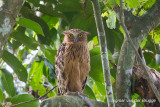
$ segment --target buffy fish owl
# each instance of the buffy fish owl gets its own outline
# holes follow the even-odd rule
[[[58,88],[58,93],[59,95],[72,94],[76,94],[78,93],[83,95],[83,92],[87,79],[90,69],[90,57],[89,50],[87,44],[87,36],[89,33],[85,31],[83,31],[79,29],[71,29],[67,31],[63,31],[62,34],[64,34],[64,40],[57,52],[57,54],[55,58],[55,66],[57,78]]]

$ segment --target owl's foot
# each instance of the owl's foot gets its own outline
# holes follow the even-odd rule
[[[88,97],[88,95],[84,94],[81,92],[76,92],[76,95],[86,97]]]
[[[66,95],[75,95],[80,96],[87,97],[89,96],[80,92],[76,91],[77,92],[67,92]]]
[[[81,98],[86,102],[87,106],[91,107],[95,107],[93,103],[92,105],[92,102],[89,100],[88,95],[84,94],[80,92],[76,91],[77,92],[67,92],[66,95],[76,95],[80,97]]]

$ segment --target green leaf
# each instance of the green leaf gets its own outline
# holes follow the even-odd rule
[[[151,57],[155,55],[151,52],[144,52],[143,54],[147,65],[151,64],[153,60],[155,63],[155,61],[154,57]]]
[[[28,28],[32,29],[34,31],[38,34],[44,35],[43,31],[41,27],[38,23],[33,21],[29,19],[23,18],[16,18],[16,22],[22,26]]]
[[[108,4],[107,2],[107,6],[110,8],[114,8],[118,3],[119,6],[119,0],[107,0]]]
[[[12,74],[10,74],[7,70],[3,69],[1,69],[2,73],[1,78],[1,82],[3,87],[9,95],[9,96],[13,97],[15,94],[15,90],[13,81],[13,77]]]
[[[33,50],[36,50],[37,46],[34,44],[33,43],[32,39],[25,35],[24,33],[16,31],[13,31],[11,34],[13,37],[14,38],[18,41],[22,43],[28,47],[29,48]]]
[[[96,35],[94,38],[93,36],[94,45],[98,45],[98,37]]]
[[[44,54],[50,62],[54,65],[55,63],[55,56],[57,52],[57,50],[49,49],[42,46],[41,45],[41,49]]]
[[[125,1],[130,8],[136,8],[140,5],[138,0],[127,0]]]
[[[88,95],[90,99],[92,99],[96,100],[95,94],[93,92],[91,88],[87,85],[86,85],[83,93]]]
[[[160,42],[160,27],[157,27],[157,28],[151,31],[149,35],[151,35],[154,42],[154,43],[159,44]]]
[[[154,55],[156,52],[156,50],[155,43],[154,43],[152,38],[150,37],[152,36],[147,36],[147,38],[145,46],[142,48],[149,50],[150,50],[150,53],[152,51]]]
[[[90,77],[96,81],[98,81],[102,83],[103,81],[104,83],[103,69],[102,68],[101,55],[100,54],[98,55],[91,56],[90,61],[91,67],[91,71],[89,73]]]
[[[3,97],[3,92],[0,87],[0,103],[3,103],[3,99],[4,95]]]
[[[61,4],[60,2],[55,8],[57,10],[63,12],[73,12],[71,11],[75,12],[79,11],[81,9],[82,5],[78,0],[71,0],[65,1],[67,0],[61,0]]]
[[[114,53],[116,51],[120,51],[122,43],[123,43],[123,35],[119,29],[118,25],[119,27],[118,23],[115,29],[110,29],[108,28],[106,22],[105,24],[105,19],[103,19],[105,31],[106,33],[107,47],[107,49],[111,51],[111,53]]]
[[[54,41],[52,42],[56,41],[57,37],[57,30],[54,28],[53,27],[50,31],[50,35],[52,35],[52,37],[51,39],[50,37],[51,41]]]
[[[45,95],[44,94],[46,93],[46,89],[45,88],[42,84],[35,82],[35,79],[31,81],[29,81],[29,83],[32,87],[34,91],[37,91],[38,90],[39,94],[38,92],[39,96]]]
[[[115,79],[114,80],[116,79],[116,71],[118,70],[113,67],[113,69],[110,69],[111,76]],[[112,81],[112,78],[111,79]]]
[[[23,6],[21,10],[22,16],[26,18],[31,20],[36,23],[40,26],[41,30],[43,33],[44,34],[37,33],[38,39],[38,40],[41,44],[45,44],[50,45],[50,43],[54,40],[52,39],[53,37],[51,36],[54,36],[50,34],[49,28],[47,24],[48,23],[44,23],[46,22],[41,18],[35,15],[33,11],[29,8],[25,6]],[[47,10],[45,11],[50,11],[48,10]]]
[[[43,80],[42,79],[43,71],[44,61],[38,62],[34,61],[31,68],[29,74],[29,78],[28,76],[29,80],[28,83],[29,81],[29,83],[32,87],[34,91],[40,90],[39,91],[39,95],[44,95],[46,91],[45,90],[44,86],[39,83]]]
[[[71,22],[70,29],[75,28],[82,29],[83,30],[91,33],[91,35],[88,35],[88,40],[90,40],[95,36],[97,35],[97,31],[95,26],[96,26],[94,17],[93,16],[93,15],[86,17],[88,16],[84,17],[84,15],[80,14],[76,14],[75,16],[74,14],[73,20]]]
[[[14,96],[11,101],[12,104],[16,104],[28,101],[32,100],[35,98],[31,95],[29,94],[23,94],[15,96]],[[39,107],[39,105],[38,100],[30,102],[20,105],[16,106],[17,107]]]
[[[113,11],[109,11],[109,16],[107,20],[106,21],[108,28],[113,29],[117,28],[116,27],[116,13]]]
[[[155,0],[148,0],[143,6],[145,10],[147,10],[153,6],[153,4],[157,1]]]
[[[19,46],[23,44],[22,43],[18,41],[14,40],[13,41],[12,43],[13,49],[14,52],[17,48],[18,49]]]
[[[64,14],[61,13],[56,10],[51,6],[49,6],[39,5],[40,9],[39,7],[39,11],[49,16],[53,17],[57,17],[64,18],[65,20],[65,18]]]
[[[95,82],[95,83],[97,87],[97,88],[102,95],[106,95],[105,89],[105,85],[104,84],[99,82]]]
[[[31,68],[28,76],[30,76],[28,78],[35,78],[36,82],[40,82],[39,81],[41,78],[43,73],[43,69],[44,61],[40,62],[38,62],[34,61]],[[34,76],[35,77],[33,77],[33,76]]]
[[[53,65],[50,61],[46,60],[44,62],[45,66],[47,66],[49,70],[48,74],[49,72],[48,77],[55,78],[56,78],[56,75],[54,71],[55,69]],[[46,76],[47,76],[47,75],[46,74]]]
[[[20,61],[12,54],[5,50],[3,53],[2,58],[7,64],[11,66],[14,71],[17,75],[20,80],[24,82],[28,81],[27,80],[28,73],[27,72],[27,71]]]
[[[100,55],[100,48],[98,47],[96,47],[91,50],[90,51],[90,55],[91,57],[96,55]]]
[[[109,49],[108,51],[107,49],[108,53],[108,59],[112,61],[114,63],[115,63],[114,58],[113,60],[112,54]]]
[[[43,68],[43,74],[48,80],[53,86],[55,83],[56,76],[54,67],[53,66],[46,58],[45,60],[45,66]]]
[[[100,51],[100,47],[95,47],[97,48],[92,48],[94,49],[90,50],[90,58],[91,62],[90,60],[91,67],[91,71],[89,72],[89,76],[90,75],[93,80],[94,78],[94,80],[99,82],[102,83],[104,82],[104,78],[103,73],[102,64]],[[108,49],[108,56],[109,60],[112,60],[112,62],[115,62],[113,58],[112,59],[112,55],[110,51]]]
[[[145,37],[145,38],[141,44],[140,47],[141,45],[141,49],[143,49],[146,44],[147,41],[147,37]]]
[[[58,17],[52,17],[47,15],[44,15],[40,17],[45,21],[46,24],[47,22],[47,26],[48,25],[50,29],[54,27],[53,26],[57,27],[59,24],[58,25],[59,20]]]

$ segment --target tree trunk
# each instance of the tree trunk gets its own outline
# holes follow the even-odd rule
[[[126,106],[130,107],[132,105],[131,100],[131,83],[132,69],[134,64],[135,54],[134,50],[130,46],[127,40],[127,38],[126,37],[121,48],[117,69],[116,88],[116,93],[117,101],[120,100],[125,100],[122,102],[117,102],[117,106],[124,107],[122,106]],[[124,14],[125,16],[125,23],[129,32],[134,45],[137,51],[141,43],[144,39],[149,33],[151,31],[157,27],[160,23],[160,8],[159,3],[160,5],[160,0],[157,0],[156,2],[148,12],[140,17],[137,17],[127,11],[126,10]],[[113,9],[116,11],[118,19],[120,18],[120,9],[117,5],[117,7]]]
[[[0,58],[2,57],[3,51],[8,39],[10,35],[10,33],[12,29],[16,22],[16,18],[22,6],[23,2],[23,0],[1,0],[0,3]]]

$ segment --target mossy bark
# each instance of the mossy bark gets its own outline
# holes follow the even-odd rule
[[[11,32],[13,27],[16,23],[16,18],[23,4],[23,0],[1,0],[0,11],[0,59],[3,53],[4,48],[10,35],[10,31]]]
[[[85,98],[85,99],[78,96],[68,95],[64,96],[57,96],[50,98],[46,99],[41,103],[40,107],[89,107],[88,103],[92,103],[94,107],[107,107],[108,104],[106,103],[93,100],[89,99],[90,98]]]
[[[144,73],[146,71],[144,71],[142,66],[140,65],[135,65],[137,66],[133,67],[133,73],[135,76],[135,80],[133,81],[135,81],[133,85],[135,87],[134,90],[135,88],[134,92],[138,94],[139,94],[139,95],[143,101],[146,107],[158,107],[160,104],[160,103],[156,97],[156,96],[153,91],[146,78],[146,74],[145,76]],[[154,84],[157,88],[160,93],[160,73],[152,68],[148,67],[147,68],[150,73],[151,74],[149,74],[151,78],[154,83]]]

